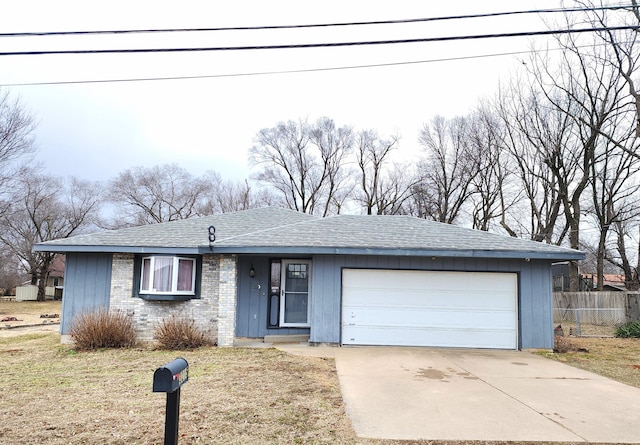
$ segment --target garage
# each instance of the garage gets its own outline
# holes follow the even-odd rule
[[[421,271],[404,270],[342,269],[342,345],[380,345],[518,349],[517,273]]]

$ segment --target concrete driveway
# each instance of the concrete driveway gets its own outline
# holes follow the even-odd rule
[[[640,389],[635,388],[525,352],[514,351],[371,347],[343,347],[339,348],[308,348],[307,355],[322,355],[320,349],[328,349],[335,358],[346,409],[358,436],[368,438],[418,440],[570,441],[577,442],[640,443],[640,413],[638,409]]]
[[[336,364],[346,410],[359,437],[394,439],[533,441],[640,443],[638,402],[640,398],[640,390],[527,352],[512,351],[409,348],[343,348],[335,349]]]

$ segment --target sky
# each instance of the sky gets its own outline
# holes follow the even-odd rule
[[[532,46],[545,46],[549,37],[521,37],[496,39],[327,48],[135,54],[0,55],[0,88],[8,88],[36,118],[37,158],[51,174],[104,181],[131,167],[176,163],[197,175],[213,169],[229,180],[249,178],[248,151],[258,130],[274,126],[280,121],[329,117],[341,125],[377,130],[380,135],[398,134],[401,138],[399,156],[411,161],[419,152],[417,137],[424,123],[436,115],[451,117],[468,113],[483,98],[496,94],[499,83],[508,81],[518,71]],[[295,1],[265,0],[216,1],[112,0],[108,2],[24,0],[5,3],[0,18],[0,33],[294,25],[408,19],[560,7],[561,1],[459,0],[454,2],[354,0]],[[528,15],[432,22],[304,29],[67,36],[0,37],[0,52],[77,49],[103,49],[248,46],[403,39],[545,30],[541,15]],[[186,79],[44,85],[15,85],[20,84],[97,80],[180,77],[209,76],[197,79]],[[522,54],[492,57],[488,55],[514,52]],[[559,15],[545,14],[545,20],[559,19]],[[387,65],[362,68],[347,68],[365,65]]]

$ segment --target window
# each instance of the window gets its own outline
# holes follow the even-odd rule
[[[268,321],[267,328],[275,328],[279,327],[280,299],[281,264],[280,260],[272,260],[270,263],[270,291],[268,303]]]
[[[140,288],[140,294],[181,295],[195,295],[195,284],[196,260],[191,258],[160,256],[142,257]]]
[[[301,327],[306,327],[310,326],[309,322],[310,280],[310,273],[311,261],[307,260],[283,260],[281,270],[281,293],[282,301],[280,301],[280,326]]]

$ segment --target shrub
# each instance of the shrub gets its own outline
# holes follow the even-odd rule
[[[570,338],[561,336],[554,336],[554,345],[553,352],[556,353],[562,353],[560,354],[571,352],[581,352],[588,353],[589,351],[588,349],[579,345],[574,343]]]
[[[553,352],[558,353],[566,353],[574,350],[574,347],[569,339],[565,337],[561,336],[554,336],[554,345]]]
[[[210,346],[215,345],[215,341],[209,338],[206,333],[198,328],[193,320],[172,316],[167,320],[164,319],[156,328],[154,332],[154,337],[158,342],[161,349],[173,350],[192,349],[204,346]]]
[[[627,323],[617,328],[615,332],[615,337],[624,338],[640,338],[640,321],[633,322]]]
[[[131,318],[122,312],[110,312],[104,309],[95,311],[82,313],[74,318],[70,328],[70,335],[74,342],[77,349],[84,350],[93,350],[101,348],[126,348],[133,347],[136,343],[136,332]]]

